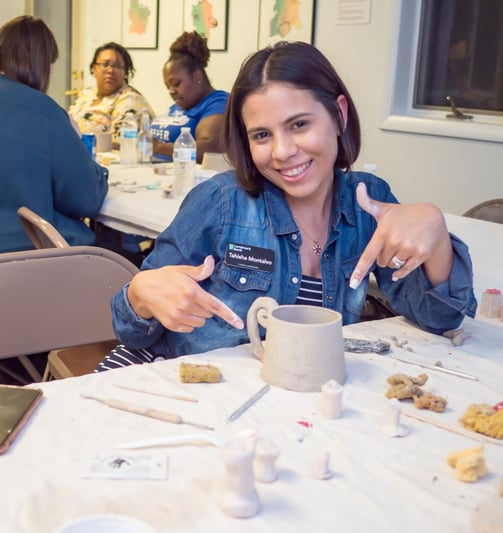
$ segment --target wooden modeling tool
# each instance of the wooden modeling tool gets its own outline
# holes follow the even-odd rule
[[[201,429],[214,430],[214,427],[212,427],[197,423],[185,420],[179,415],[131,403],[116,399],[107,399],[89,394],[81,393],[81,396],[86,399],[92,399],[100,402],[110,407],[141,415],[162,420],[176,424],[187,424]]]

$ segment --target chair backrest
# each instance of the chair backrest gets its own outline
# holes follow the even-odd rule
[[[115,339],[112,324],[110,298],[139,271],[134,264],[115,252],[92,246],[73,246],[65,248],[50,248],[0,254],[0,301],[3,308],[0,347],[0,358],[25,355]]]
[[[503,224],[503,198],[498,198],[485,201],[474,206],[463,214],[463,216]]]
[[[34,245],[36,249],[49,248],[61,248],[70,246],[64,238],[57,230],[54,226],[30,209],[22,205],[17,211],[21,223],[26,233]]]

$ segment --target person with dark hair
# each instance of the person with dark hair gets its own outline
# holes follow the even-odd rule
[[[128,51],[118,43],[108,42],[96,49],[90,65],[90,71],[96,79],[96,87],[82,90],[69,109],[69,113],[78,124],[82,133],[94,133],[111,132],[114,145],[118,148],[120,140],[120,127],[127,111],[132,111],[139,117],[143,111],[148,111],[149,115],[153,118],[154,112],[145,97],[137,90],[129,84],[130,79],[134,76],[135,70],[132,59]]]
[[[220,139],[225,109],[229,94],[222,90],[215,90],[212,86],[205,70],[211,57],[206,38],[194,31],[184,33],[174,41],[170,47],[170,55],[163,68],[163,80],[174,102],[166,113],[156,117],[152,123],[152,130],[154,143],[153,148],[155,156],[162,160],[171,160],[173,152],[173,145],[180,133],[181,127],[189,127],[197,145],[197,161],[200,163],[205,152],[223,152]]]
[[[359,321],[371,271],[394,310],[427,331],[439,334],[458,327],[465,316],[473,317],[477,308],[472,285],[472,268],[467,245],[448,233],[442,212],[430,203],[399,204],[386,182],[373,174],[350,170],[360,151],[360,127],[357,111],[348,90],[326,57],[312,45],[298,42],[280,43],[256,52],[243,63],[232,89],[224,120],[224,141],[233,169],[195,186],[186,196],[175,219],[157,239],[154,250],[143,262],[142,269],[112,300],[114,331],[122,344],[109,353],[96,371],[188,354],[249,342],[244,325],[250,305],[260,296],[273,297],[280,305],[301,303],[326,307],[341,312],[344,325]]]
[[[0,142],[2,157],[0,169],[0,252],[6,252],[31,249],[33,245],[23,229],[17,214],[17,208],[27,206],[56,227],[66,240],[72,245],[89,245],[95,243],[95,235],[82,219],[97,216],[108,189],[108,171],[93,161],[65,110],[46,94],[53,66],[58,57],[58,48],[54,36],[43,20],[29,16],[20,16],[9,21],[0,28]]]

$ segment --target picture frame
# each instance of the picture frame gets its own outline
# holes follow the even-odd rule
[[[228,18],[229,4],[228,0],[184,0],[183,26],[185,31],[191,32],[195,31],[207,37],[207,43],[210,51],[227,51],[228,27]]]
[[[315,12],[316,12],[316,0],[286,0],[282,3],[275,0],[260,0],[259,13],[258,48],[260,49],[282,40],[289,41],[301,41],[312,44],[314,40]],[[282,12],[278,11],[282,8]]]
[[[122,44],[125,48],[132,49],[158,49],[159,7],[159,0],[122,0],[121,13],[121,26]]]

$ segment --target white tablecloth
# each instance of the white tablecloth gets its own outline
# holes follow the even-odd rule
[[[179,384],[178,373],[179,359],[42,384],[45,398],[10,450],[0,458],[0,531],[10,532],[47,533],[71,518],[91,513],[108,512],[128,514],[145,520],[159,532],[344,532],[422,533],[429,531],[460,533],[472,531],[471,516],[478,504],[495,497],[503,474],[503,447],[486,443],[484,454],[490,472],[475,483],[459,482],[445,460],[449,452],[478,446],[480,442],[402,415],[401,421],[411,432],[404,438],[389,438],[378,429],[388,405],[386,378],[397,371],[416,376],[425,369],[393,360],[396,355],[433,364],[440,360],[443,366],[478,375],[477,382],[426,369],[429,378],[424,389],[449,399],[445,413],[419,411],[408,401],[401,404],[404,410],[419,413],[431,420],[458,427],[458,420],[471,402],[495,404],[503,399],[503,328],[488,321],[465,320],[465,329],[472,337],[457,348],[448,339],[422,332],[399,317],[344,327],[345,336],[390,340],[392,335],[409,343],[385,356],[346,354],[348,379],[344,387],[342,416],[334,421],[319,418],[320,393],[295,393],[274,387],[234,423],[226,424],[223,419],[263,384],[260,375],[261,363],[251,356],[246,347],[228,348],[182,359],[215,364],[222,370],[224,380],[216,384]],[[113,409],[79,394],[92,392],[107,398],[117,398],[179,413],[186,419],[216,426],[215,435],[222,437],[250,427],[258,428],[260,435],[273,441],[281,449],[277,464],[280,478],[272,484],[256,484],[261,502],[260,514],[248,519],[233,519],[223,513],[215,502],[224,469],[220,448],[212,446],[170,446],[136,452],[169,456],[169,478],[155,481],[92,479],[83,477],[90,459],[97,453],[118,453],[117,444],[148,438],[195,433],[196,429],[186,424],[177,425]],[[189,394],[200,399],[196,404],[116,388],[114,384],[145,386],[153,390]],[[309,476],[309,467],[326,451],[335,477],[323,482]]]
[[[178,211],[182,198],[168,197],[164,192],[167,187],[173,180],[172,168],[171,164],[123,166],[118,164],[114,164],[109,166],[109,191],[101,208],[97,221],[120,231],[155,238],[167,227]],[[156,169],[165,169],[167,174],[155,174]]]

